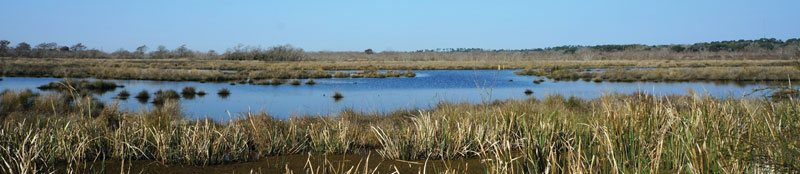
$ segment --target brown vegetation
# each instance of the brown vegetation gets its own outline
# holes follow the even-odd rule
[[[103,166],[93,166],[98,159],[130,161],[135,160],[150,160],[164,164],[208,165],[252,161],[269,156],[310,153],[351,154],[374,149],[383,159],[413,161],[432,159],[479,158],[482,162],[478,164],[488,173],[529,172],[537,173],[546,172],[567,173],[597,171],[626,172],[666,172],[697,173],[774,171],[785,172],[800,169],[793,154],[800,153],[800,122],[797,102],[793,100],[769,101],[757,99],[732,99],[722,100],[695,95],[659,97],[638,93],[630,95],[608,95],[591,100],[550,96],[543,100],[533,99],[497,102],[485,105],[441,103],[434,109],[417,113],[402,111],[386,114],[365,114],[347,111],[333,117],[295,117],[281,121],[263,113],[250,113],[229,121],[191,120],[183,118],[178,104],[167,100],[162,107],[140,112],[120,112],[114,107],[102,107],[87,103],[88,99],[63,100],[61,96],[44,96],[26,91],[19,92],[7,91],[2,94],[2,125],[0,135],[0,159],[5,163],[0,170],[12,173],[37,171],[41,172],[52,171],[55,164],[69,164],[66,171],[87,172]]]
[[[800,69],[795,66],[774,66],[770,67],[749,66],[745,67],[714,67],[692,68],[668,68],[646,69],[635,69],[627,70],[624,68],[619,68],[607,70],[600,72],[582,72],[578,69],[527,69],[515,72],[517,75],[525,75],[544,76],[556,80],[577,80],[579,79],[599,81],[614,81],[623,82],[646,81],[738,81],[742,82],[747,81],[777,81],[800,80]]]

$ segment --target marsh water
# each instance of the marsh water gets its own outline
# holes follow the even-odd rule
[[[686,94],[690,90],[696,93],[722,98],[730,97],[761,96],[759,92],[753,93],[754,89],[766,88],[770,85],[754,83],[747,84],[704,82],[685,82],[673,83],[651,82],[617,82],[559,81],[547,80],[537,85],[533,81],[544,77],[514,75],[513,70],[418,70],[414,78],[349,78],[315,79],[316,85],[292,85],[286,84],[278,86],[218,83],[130,80],[109,80],[125,86],[103,94],[98,94],[98,98],[107,103],[118,102],[122,109],[135,111],[152,107],[151,101],[141,102],[131,96],[128,100],[115,99],[120,90],[126,90],[135,96],[139,91],[146,90],[152,93],[160,89],[165,90],[170,89],[178,91],[187,86],[192,86],[208,93],[207,95],[181,99],[183,109],[186,116],[223,120],[240,115],[245,112],[258,112],[262,111],[281,118],[285,118],[296,115],[334,115],[345,109],[351,109],[358,112],[387,112],[404,109],[432,109],[438,102],[464,102],[477,103],[508,99],[543,98],[549,95],[573,96],[588,99],[595,98],[607,93],[630,93],[641,91],[657,95]],[[35,87],[63,79],[55,78],[4,77],[0,84],[0,90],[9,89],[13,90],[30,89],[41,92]],[[217,96],[217,91],[222,88],[230,89],[231,94],[226,97]],[[343,98],[336,100],[331,96],[336,92],[342,93]],[[526,88],[534,92],[529,95],[525,94]]]

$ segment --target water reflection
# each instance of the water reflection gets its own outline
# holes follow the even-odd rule
[[[146,104],[148,101],[150,97],[150,95],[147,90],[142,90],[142,91],[138,93],[135,97],[139,102],[141,104]]]
[[[182,97],[185,99],[189,100],[193,100],[195,98],[195,94],[184,94],[186,93],[182,94]]]
[[[555,94],[585,98],[593,98],[609,93],[631,93],[635,91],[643,91],[656,95],[686,94],[688,90],[717,97],[740,97],[757,89],[772,86],[765,84],[710,82],[672,82],[668,83],[648,82],[599,82],[578,80],[556,81],[539,77],[514,75],[512,70],[420,70],[415,78],[349,78],[315,79],[313,85],[304,84],[296,85],[253,85],[245,84],[232,86],[227,83],[213,83],[129,80],[105,80],[126,86],[107,93],[95,94],[103,103],[118,102],[121,108],[135,111],[154,107],[149,101],[153,98],[148,91],[181,91],[178,98],[182,98],[182,107],[188,116],[209,117],[216,119],[228,119],[228,112],[235,113],[251,111],[255,112],[264,111],[272,115],[285,118],[294,115],[330,115],[348,109],[358,112],[386,112],[405,109],[422,109],[433,108],[438,102],[468,102],[477,103],[508,99],[541,98]],[[56,81],[63,80],[58,78],[39,78],[9,77],[0,82],[0,89],[30,89],[40,92],[36,87]],[[118,96],[123,90],[131,92],[131,96],[137,100],[123,100]],[[193,87],[197,91],[195,95],[182,95],[185,87]],[[334,97],[337,92],[342,96],[338,99]]]
[[[336,103],[337,102],[338,102],[344,98],[344,96],[339,92],[335,92],[332,97]]]
[[[217,92],[218,96],[222,99],[225,99],[231,94],[229,90],[226,88],[222,88]]]

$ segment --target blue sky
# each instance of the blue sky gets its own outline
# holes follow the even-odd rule
[[[190,49],[223,51],[238,44],[261,46],[265,47],[281,44],[290,44],[311,51],[360,51],[365,49],[405,51],[436,48],[472,48],[505,49],[536,48],[567,45],[626,44],[678,44],[722,40],[755,39],[764,37],[783,39],[800,37],[800,1],[788,0],[741,1],[735,0],[629,0],[599,1],[595,0],[525,1],[303,1],[294,0],[274,1],[238,1],[168,0],[120,1],[110,0],[82,1],[2,0],[0,4],[0,39],[11,40],[13,45],[23,41],[30,43],[56,42],[62,45],[71,45],[80,42],[90,47],[111,51],[121,48],[131,50],[146,43],[151,49],[161,44],[173,49],[185,43]]]

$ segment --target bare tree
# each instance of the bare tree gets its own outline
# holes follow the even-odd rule
[[[165,46],[161,45],[160,44],[157,48],[157,50],[155,52],[151,53],[151,57],[158,58],[167,58],[169,51]]]
[[[15,49],[16,55],[16,56],[21,57],[26,57],[30,56],[31,48],[31,47],[28,43],[24,42],[20,42]]]
[[[6,40],[0,40],[0,56],[6,56],[10,55],[9,51],[9,47],[8,46],[10,43],[10,41]]]
[[[88,48],[81,43],[79,43],[74,45],[70,48],[73,51],[79,52],[84,51]]]
[[[69,48],[72,52],[72,57],[78,58],[82,58],[87,57],[85,51],[86,53],[87,47],[85,46],[81,43],[78,43]]]
[[[143,45],[138,47],[137,46],[135,53],[137,57],[141,58],[145,58],[146,54],[146,52],[148,49],[149,48],[145,45]]]
[[[190,57],[192,56],[192,54],[191,50],[188,49],[185,44],[177,48],[176,48],[175,52],[177,57],[181,58]]]
[[[112,57],[114,58],[123,59],[132,58],[135,56],[128,51],[123,48],[121,48],[116,51],[112,53]]]

